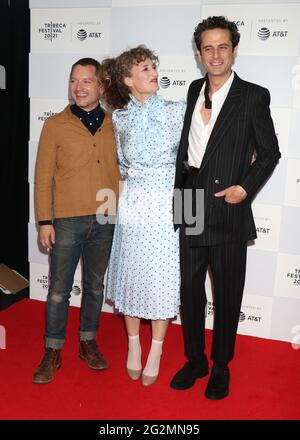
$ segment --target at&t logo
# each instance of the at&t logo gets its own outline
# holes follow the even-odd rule
[[[259,39],[263,41],[268,39],[271,35],[271,37],[276,37],[283,38],[287,37],[288,33],[288,31],[282,30],[274,31],[273,30],[272,35],[270,31],[267,27],[263,27],[259,29],[258,34]]]
[[[241,311],[240,312],[239,320],[240,322],[245,321],[246,317],[245,313]]]
[[[167,88],[169,87],[171,83],[169,78],[164,76],[164,77],[161,78],[159,82],[161,87],[163,88]]]
[[[101,32],[89,32],[89,33],[84,29],[82,28],[78,30],[76,34],[78,39],[81,41],[83,41],[87,39],[88,38],[100,38],[101,36]]]
[[[262,27],[258,32],[258,36],[260,40],[267,40],[270,36],[270,30],[268,28],[264,27]]]
[[[168,77],[164,76],[159,81],[161,87],[164,88],[168,88],[170,85],[175,86],[185,86],[186,82],[185,80],[173,80],[171,84],[171,80]]]
[[[85,40],[87,37],[87,33],[84,29],[80,29],[79,31],[78,29],[77,36],[80,41],[81,41]]]

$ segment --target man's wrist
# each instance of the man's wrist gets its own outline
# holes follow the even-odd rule
[[[47,225],[51,225],[53,224],[52,220],[45,220],[41,221],[38,221],[38,225],[40,226]]]

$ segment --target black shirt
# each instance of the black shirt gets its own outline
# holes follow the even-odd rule
[[[70,106],[72,113],[78,117],[89,131],[90,131],[93,136],[96,132],[101,126],[105,117],[105,114],[99,104],[97,107],[90,111],[86,111],[79,107],[75,104],[74,104]]]

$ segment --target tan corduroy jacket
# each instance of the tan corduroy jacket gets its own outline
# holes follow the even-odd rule
[[[36,165],[35,188],[36,216],[38,221],[47,220],[58,218],[71,217],[96,214],[101,202],[96,200],[96,195],[99,190],[112,190],[118,200],[120,174],[117,163],[114,134],[110,115],[106,112],[103,124],[93,137],[89,131],[82,123],[79,118],[72,113],[68,105],[63,111],[47,119],[41,133]],[[115,211],[108,213],[114,215]]]

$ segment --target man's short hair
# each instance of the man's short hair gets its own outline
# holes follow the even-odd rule
[[[195,29],[194,34],[194,39],[196,46],[201,54],[202,33],[205,31],[215,29],[217,28],[229,30],[233,49],[237,46],[240,40],[240,34],[237,25],[233,22],[228,20],[223,16],[211,16],[199,23]]]
[[[99,78],[101,66],[99,62],[96,60],[92,58],[83,58],[81,59],[80,59],[73,64],[71,68],[71,76],[72,74],[74,69],[77,65],[84,66],[88,66],[90,65],[95,67],[96,73],[97,78]]]

